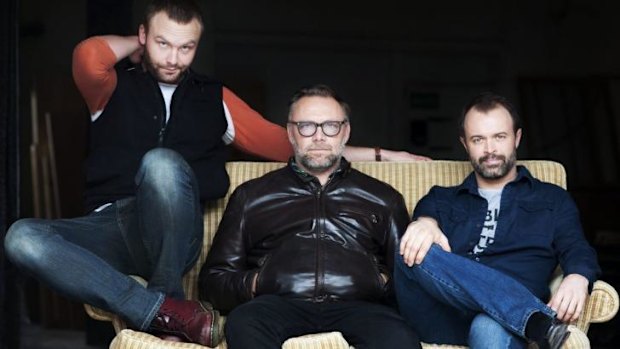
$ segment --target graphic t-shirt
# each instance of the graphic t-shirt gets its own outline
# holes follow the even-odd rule
[[[479,194],[488,201],[488,207],[478,244],[474,247],[472,252],[475,254],[480,254],[489,246],[494,243],[500,208],[502,189],[485,189],[479,188]]]

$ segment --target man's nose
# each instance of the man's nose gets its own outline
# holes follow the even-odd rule
[[[317,129],[314,135],[313,136],[313,140],[324,140],[327,136],[324,134],[323,129],[321,125],[317,125]]]
[[[178,50],[174,48],[172,49],[171,49],[167,56],[167,61],[166,63],[170,65],[176,65],[178,60]]]
[[[497,148],[495,142],[492,140],[487,140],[485,143],[485,152],[488,153],[495,153]]]

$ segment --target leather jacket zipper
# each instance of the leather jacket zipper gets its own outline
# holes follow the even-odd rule
[[[319,186],[315,193],[316,205],[316,217],[317,221],[316,228],[316,239],[315,237],[316,245],[316,259],[315,263],[316,267],[315,274],[315,284],[316,284],[314,300],[319,302],[322,297],[323,282],[323,278],[321,264],[321,232],[323,228],[323,223],[321,217],[322,217],[321,213],[322,209],[321,204],[322,188],[319,183]]]
[[[314,298],[314,302],[321,302],[330,297],[325,294],[324,285],[324,275],[325,271],[323,265],[321,255],[321,250],[322,238],[325,224],[324,223],[325,217],[322,196],[326,187],[331,183],[333,176],[330,176],[324,186],[318,183],[318,187],[315,193],[316,203],[316,217],[317,221],[316,230],[316,265],[315,278],[316,286]]]

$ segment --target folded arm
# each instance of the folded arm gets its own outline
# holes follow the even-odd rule
[[[88,107],[91,115],[104,108],[116,87],[117,77],[113,66],[120,60],[131,55],[141,54],[142,49],[136,36],[125,37],[108,35],[109,36],[97,36],[89,38],[79,43],[75,48],[73,53],[72,70],[74,80]]]

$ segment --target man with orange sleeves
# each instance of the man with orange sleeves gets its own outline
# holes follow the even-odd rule
[[[18,266],[67,297],[118,314],[133,328],[165,337],[173,336],[185,341],[214,346],[221,340],[221,329],[217,328],[219,313],[205,309],[198,302],[185,300],[181,277],[195,262],[202,247],[204,202],[222,197],[228,191],[229,179],[225,169],[226,145],[230,143],[246,152],[274,160],[285,161],[292,153],[286,130],[264,119],[219,82],[189,70],[203,29],[201,10],[190,0],[154,0],[148,5],[137,37],[105,36],[89,38],[75,48],[73,60],[74,79],[88,106],[91,116],[89,155],[85,163],[86,177],[85,204],[88,214],[83,217],[56,220],[22,219],[11,226],[5,240],[6,255]],[[351,159],[374,158],[374,150],[367,148],[349,149]],[[416,156],[405,152],[383,151],[383,156],[389,159],[412,159]],[[127,274],[139,275],[149,281],[145,289]]]

